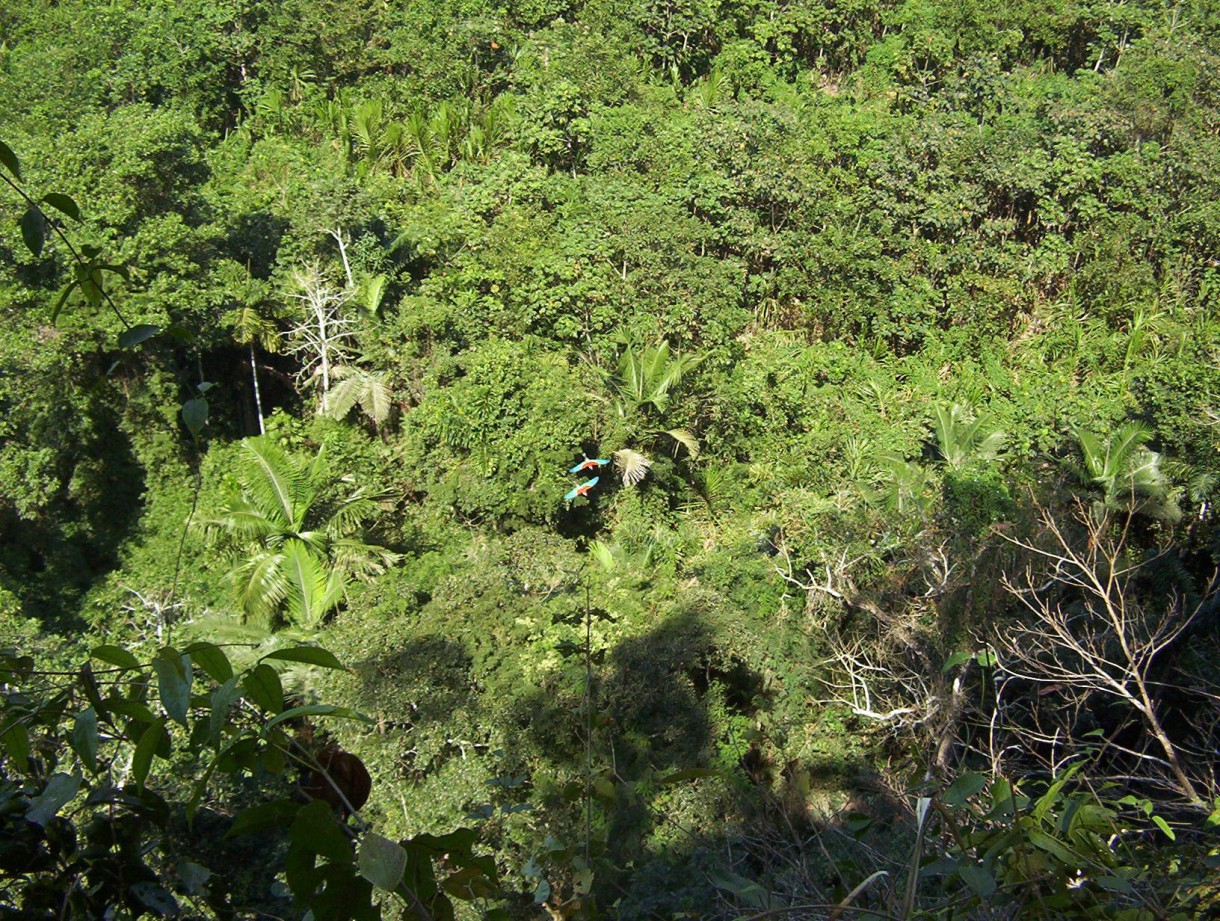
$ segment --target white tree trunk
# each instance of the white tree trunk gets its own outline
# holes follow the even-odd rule
[[[261,401],[261,395],[256,363],[255,352],[253,342],[249,342],[249,358],[252,376],[254,396],[258,421],[260,435],[265,434],[264,417]]]

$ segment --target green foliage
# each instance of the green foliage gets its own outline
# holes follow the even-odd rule
[[[310,462],[293,458],[265,438],[244,440],[236,457],[235,484],[214,512],[200,523],[230,555],[233,562],[229,574],[237,604],[247,618],[269,627],[284,622],[310,630],[318,628],[327,614],[343,600],[349,576],[366,578],[381,572],[396,559],[395,554],[362,541],[357,535],[362,522],[377,512],[376,497],[360,489],[337,496],[320,452]]]
[[[1006,437],[1003,432],[987,430],[982,420],[975,418],[970,408],[959,404],[954,404],[949,409],[939,405],[935,410],[934,429],[937,446],[942,459],[949,468],[958,470],[973,456],[981,460],[994,460],[1002,447]]]
[[[1174,519],[1181,514],[1170,494],[1169,484],[1161,465],[1161,455],[1145,446],[1152,438],[1151,430],[1140,424],[1132,422],[1121,425],[1105,438],[1084,430],[1076,432],[1083,459],[1083,471],[1086,482],[1101,488],[1106,508],[1128,508],[1141,511],[1159,518]]]
[[[1003,538],[1027,539],[1035,508],[1067,507],[1080,494],[1124,512],[1131,556],[1164,561],[1152,580],[1197,593],[1214,569],[1218,324],[1220,27],[1205,4],[848,0],[827,5],[748,0],[601,0],[382,4],[353,0],[85,4],[21,0],[0,10],[0,314],[0,608],[17,643],[49,648],[90,631],[151,638],[230,607],[216,574],[228,570],[250,620],[307,629],[337,643],[356,673],[241,671],[242,709],[292,707],[304,686],[370,709],[377,732],[336,725],[333,736],[393,782],[373,791],[378,827],[353,833],[316,806],[294,834],[283,803],[257,815],[286,823],[294,884],[316,916],[364,912],[373,888],[406,885],[441,919],[459,891],[485,899],[474,911],[592,916],[617,902],[623,917],[723,914],[707,880],[751,914],[823,899],[865,911],[962,913],[997,898],[1021,911],[1088,915],[1104,908],[1099,879],[1127,879],[1141,899],[1115,888],[1122,911],[1180,907],[1149,879],[1197,846],[1180,816],[1154,806],[1177,840],[1127,821],[1135,808],[1062,787],[1041,817],[989,814],[974,791],[954,784],[914,826],[870,844],[910,868],[907,839],[922,833],[923,867],[898,879],[827,868],[858,855],[838,834],[823,834],[819,871],[802,869],[811,835],[852,824],[825,803],[862,802],[913,758],[952,774],[983,717],[954,707],[985,703],[982,658],[952,659],[985,629],[1003,629],[1021,609],[1000,587],[1029,562]],[[316,414],[315,353],[281,348],[294,271],[342,280],[344,353],[328,364],[324,412]],[[87,772],[143,741],[78,693],[49,746]],[[1165,650],[1156,708],[1208,726],[1210,702],[1180,675],[1209,675],[1213,638],[1202,615],[1181,650]],[[141,670],[164,731],[147,734],[141,765],[204,712],[165,655]],[[475,811],[513,897],[498,905],[465,837],[442,837]],[[613,459],[590,501],[561,502],[581,454]],[[148,861],[160,886],[185,902],[203,870]],[[904,713],[875,730],[857,700],[871,692]],[[1044,764],[1014,763],[1014,787],[1043,794]],[[22,815],[58,769],[22,781]],[[599,613],[586,634],[579,586]],[[213,540],[181,532],[197,516]],[[1136,851],[1140,873],[1118,872]]]

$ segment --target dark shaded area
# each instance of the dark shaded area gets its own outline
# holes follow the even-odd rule
[[[22,518],[11,505],[0,505],[0,565],[8,582],[19,589],[23,614],[40,620],[48,633],[66,633],[83,628],[79,603],[92,585],[118,565],[120,547],[136,530],[142,509],[144,470],[133,453],[130,439],[118,428],[119,420],[110,410],[103,410],[85,429],[89,437],[70,454],[60,455],[57,466],[58,491],[49,504],[32,517]]]
[[[274,270],[281,242],[291,225],[287,219],[265,212],[251,212],[242,214],[228,224],[226,236],[221,245],[222,252],[240,264],[245,266],[253,277],[262,280],[268,279]]]

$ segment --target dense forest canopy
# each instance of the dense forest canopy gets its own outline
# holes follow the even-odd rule
[[[525,0],[386,3],[380,0],[8,0],[0,14],[0,596],[0,911],[5,917],[620,918],[1204,917],[1219,907],[1220,530],[1220,6],[1203,0]]]

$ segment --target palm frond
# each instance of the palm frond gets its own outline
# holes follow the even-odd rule
[[[674,428],[667,430],[663,433],[675,442],[674,454],[677,455],[677,445],[685,447],[692,459],[697,459],[700,453],[700,444],[696,436],[687,430]]]
[[[312,492],[304,482],[299,469],[282,450],[266,437],[243,439],[242,448],[246,462],[238,473],[243,489],[270,519],[274,520],[283,527],[299,528],[298,513],[312,497]]]
[[[612,453],[616,469],[619,471],[624,486],[632,487],[637,485],[644,479],[651,467],[651,460],[645,455],[632,449],[625,448]]]
[[[607,572],[612,572],[617,568],[621,554],[621,549],[616,545],[611,545],[596,539],[589,542],[589,551],[594,560]]]
[[[337,568],[350,573],[357,578],[364,580],[382,574],[390,567],[401,561],[402,555],[376,545],[369,544],[354,538],[342,538],[332,542],[330,546],[330,557]]]
[[[966,404],[954,403],[951,407],[937,406],[934,411],[933,427],[938,449],[946,465],[954,469],[961,468],[972,456],[988,461],[996,458],[1007,440],[1006,433],[996,430],[988,431],[982,419],[976,417],[972,409]]]
[[[204,525],[244,541],[249,540],[263,543],[282,530],[281,524],[269,519],[261,509],[239,497],[232,497],[227,502],[219,515],[206,521]]]
[[[303,542],[295,541],[288,543],[284,549],[282,565],[287,588],[286,602],[290,621],[298,626],[313,629],[320,625],[326,613],[340,601],[345,589],[346,581],[340,569],[326,567]]]
[[[338,381],[328,392],[328,415],[337,419],[343,419],[358,404],[371,421],[379,427],[389,418],[392,406],[391,394],[385,380],[385,372],[371,372],[356,366],[339,366],[332,369],[332,376]]]
[[[240,562],[230,573],[236,600],[246,617],[263,624],[270,625],[274,618],[274,613],[287,596],[289,588],[282,569],[283,556],[280,552],[262,551],[250,555]]]

